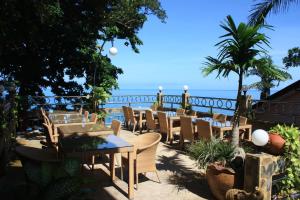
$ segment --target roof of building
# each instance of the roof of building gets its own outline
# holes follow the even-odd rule
[[[273,100],[286,94],[291,91],[295,90],[300,91],[300,80],[299,80],[295,82],[282,89],[275,93],[271,95],[266,99],[270,100]]]

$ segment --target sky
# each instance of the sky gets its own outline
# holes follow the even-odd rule
[[[251,0],[162,0],[162,7],[165,9],[168,16],[165,23],[163,23],[155,17],[151,16],[140,31],[138,35],[143,42],[143,45],[139,47],[140,53],[138,54],[134,53],[131,48],[124,45],[124,41],[115,41],[115,45],[118,49],[118,55],[111,57],[112,63],[122,68],[125,74],[120,75],[118,80],[120,89],[155,89],[160,85],[167,89],[181,89],[184,85],[188,85],[190,89],[227,90],[233,90],[237,89],[237,76],[233,74],[226,78],[216,79],[215,75],[204,77],[200,71],[204,64],[206,56],[216,56],[218,52],[214,45],[221,40],[218,38],[226,32],[220,27],[220,23],[224,21],[227,15],[231,15],[236,23],[247,22],[248,17],[251,6],[255,3]],[[299,10],[300,6],[295,4],[288,11],[269,16],[267,22],[273,26],[274,31],[268,30],[264,31],[269,38],[271,48],[267,48],[277,66],[283,67],[282,58],[286,56],[289,49],[300,45],[300,39],[299,35],[300,31],[300,14]],[[300,67],[288,69],[294,79],[280,84],[277,89],[283,88],[295,81],[300,79]],[[250,84],[258,80],[257,77],[246,78],[244,84]],[[107,53],[110,46],[105,46]]]

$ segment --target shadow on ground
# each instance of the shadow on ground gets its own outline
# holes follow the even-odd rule
[[[185,152],[178,150],[174,150],[174,146],[171,147],[167,145],[164,145],[166,151],[171,151],[176,153],[171,156],[159,156],[158,160],[160,164],[157,164],[157,169],[160,171],[170,171],[173,173],[167,178],[168,183],[176,186],[178,190],[186,189],[196,195],[206,199],[213,199],[212,195],[209,188],[207,181],[205,177],[205,174],[194,170],[183,161],[180,157]]]

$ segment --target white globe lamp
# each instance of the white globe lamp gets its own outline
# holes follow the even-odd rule
[[[109,54],[113,56],[115,56],[118,52],[117,48],[113,46],[113,48],[112,46],[109,50]]]
[[[161,91],[162,93],[163,88],[164,87],[160,86],[158,88],[160,93]]]
[[[183,88],[184,92],[186,93],[189,88],[188,85],[184,85]]]
[[[252,142],[257,146],[263,146],[267,144],[269,140],[269,136],[267,132],[266,131],[261,129],[259,129],[255,130],[252,134]]]

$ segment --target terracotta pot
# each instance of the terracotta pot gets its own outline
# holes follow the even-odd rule
[[[267,148],[270,153],[275,155],[279,155],[283,153],[284,152],[284,148],[285,140],[279,135],[275,133],[269,133],[269,142],[267,146]]]
[[[216,164],[212,164],[207,167],[206,174],[207,180],[211,191],[215,198],[219,200],[225,200],[225,197],[227,190],[239,187],[236,180],[238,176],[236,174],[232,168],[227,168]]]

